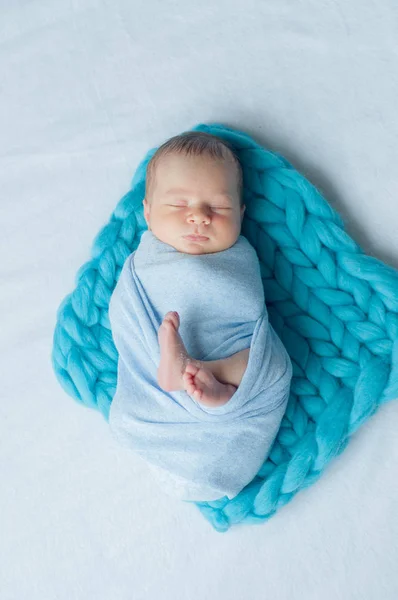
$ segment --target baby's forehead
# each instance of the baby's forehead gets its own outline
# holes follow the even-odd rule
[[[192,155],[181,153],[172,153],[159,157],[154,170],[154,175],[158,182],[167,177],[170,173],[170,167],[176,168],[178,170],[183,171],[186,167],[188,174],[193,167],[196,164],[204,168],[208,165],[218,167],[226,173],[232,172],[235,173],[236,169],[233,159],[216,157],[207,154],[201,155]],[[210,177],[210,171],[206,176]]]
[[[214,156],[207,154],[192,154],[184,152],[170,152],[165,154],[158,157],[157,162],[157,166],[161,165],[166,166],[171,163],[177,164],[182,166],[194,164],[196,163],[205,165],[210,163],[215,165],[226,166],[229,161],[228,157],[223,158]]]
[[[182,152],[168,152],[157,157],[150,171],[149,177],[147,177],[147,197],[153,197],[159,193],[163,194],[170,189],[181,188],[185,188],[190,189],[191,183],[191,175],[196,181],[196,164],[199,168],[206,180],[206,187],[210,186],[212,188],[212,194],[230,196],[231,200],[240,195],[239,174],[233,159],[212,156],[207,154],[195,155]],[[218,166],[222,169],[223,175],[221,176],[211,169],[214,166]]]

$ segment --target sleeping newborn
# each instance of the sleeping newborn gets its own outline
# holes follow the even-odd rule
[[[160,480],[165,491],[185,501],[210,501],[226,496],[232,499],[255,477],[268,455],[279,428],[288,400],[292,369],[286,350],[268,321],[259,262],[255,250],[240,233],[245,206],[242,201],[242,172],[238,161],[229,145],[212,135],[200,132],[189,132],[171,139],[158,149],[148,164],[144,215],[149,229],[142,234],[138,247],[126,260],[110,302],[109,313],[113,338],[119,354],[117,388],[110,410],[109,421],[112,432],[118,440],[143,458]]]

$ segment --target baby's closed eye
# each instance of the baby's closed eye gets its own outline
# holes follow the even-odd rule
[[[231,208],[230,207],[220,206],[211,206],[210,208],[213,210],[231,210]],[[187,206],[180,204],[168,204],[167,206],[179,208],[184,208]]]

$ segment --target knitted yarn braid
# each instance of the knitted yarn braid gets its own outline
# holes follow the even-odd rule
[[[288,406],[270,455],[253,481],[231,501],[226,497],[213,502],[194,503],[216,530],[222,532],[239,523],[258,523],[268,519],[300,490],[316,482],[332,458],[343,452],[352,435],[377,409],[379,405],[398,396],[398,272],[373,257],[366,256],[344,230],[342,219],[329,205],[317,190],[281,156],[265,149],[244,133],[219,124],[199,124],[192,130],[212,133],[226,140],[233,146],[242,166],[246,210],[241,232],[257,250],[270,321],[287,349],[293,364],[293,378]],[[57,378],[67,393],[85,406],[99,410],[107,420],[116,387],[118,353],[113,343],[108,316],[109,301],[126,258],[138,246],[142,233],[148,228],[142,212],[147,164],[157,148],[153,148],[139,165],[132,181],[132,189],[120,200],[108,223],[97,235],[92,248],[92,257],[77,273],[75,290],[64,299],[58,311],[54,336],[52,360]]]

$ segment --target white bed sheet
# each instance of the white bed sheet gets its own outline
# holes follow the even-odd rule
[[[73,289],[75,271],[88,258],[91,241],[129,185],[136,166],[149,148],[200,122],[219,121],[245,131],[281,153],[318,186],[346,219],[348,231],[370,253],[398,268],[398,118],[398,11],[394,0],[377,3],[371,0],[266,1],[205,0],[201,2],[104,0],[58,2],[43,0],[0,1],[0,126],[1,307],[0,502],[0,597],[5,600],[199,599],[393,600],[398,597],[397,532],[398,402],[391,402],[367,423],[316,485],[301,493],[265,525],[234,528],[224,535],[216,532],[193,506],[175,503],[160,492],[143,462],[114,443],[102,415],[81,407],[63,392],[52,373],[50,359],[55,313],[61,299]]]

